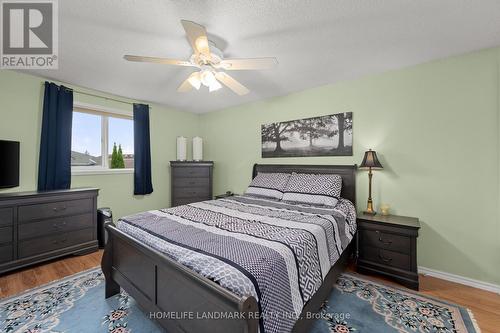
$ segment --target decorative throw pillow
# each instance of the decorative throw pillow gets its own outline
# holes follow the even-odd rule
[[[332,174],[309,174],[293,173],[285,189],[282,200],[287,201],[301,203],[334,206],[336,205],[340,197],[342,185],[342,179],[340,175]]]
[[[281,199],[283,195],[283,192],[290,178],[290,174],[284,173],[263,173],[259,172],[253,180],[245,192],[245,194],[257,195],[260,196]]]

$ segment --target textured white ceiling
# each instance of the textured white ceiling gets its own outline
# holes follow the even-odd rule
[[[269,0],[261,1],[239,0],[218,1],[114,0],[59,0],[60,59],[58,71],[32,70],[34,74],[118,95],[200,113],[285,94],[313,87],[411,65],[483,48],[500,45],[500,0]],[[193,69],[164,65],[127,62],[121,58],[125,53],[132,54],[187,59],[191,52],[179,19],[191,20],[206,26],[210,38],[223,50],[225,57],[256,57],[275,56],[280,63],[277,69],[262,71],[231,71],[232,75],[252,91],[247,96],[237,96],[226,88],[210,94],[205,90],[179,94],[176,89]]]

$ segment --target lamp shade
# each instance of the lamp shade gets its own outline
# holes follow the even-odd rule
[[[360,168],[374,168],[381,169],[383,168],[377,157],[376,152],[371,150],[367,151],[366,151],[363,159],[360,165]]]

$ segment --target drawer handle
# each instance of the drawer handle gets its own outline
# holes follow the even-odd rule
[[[54,207],[53,210],[55,212],[62,211],[66,210],[66,207],[64,206],[60,208]]]
[[[388,263],[392,261],[392,258],[386,258],[379,253],[378,258],[379,256],[379,260],[380,258],[383,262]]]
[[[392,241],[388,240],[390,241],[387,241],[383,240],[383,239],[380,232],[378,231],[375,232],[379,235],[378,241],[379,239],[379,243],[380,242],[385,245],[391,245],[392,243]]]
[[[66,222],[63,222],[59,224],[55,223],[53,224],[53,228],[58,229],[63,228],[66,224]]]
[[[63,239],[59,241],[57,240],[55,240],[51,243],[55,245],[59,244],[62,244],[67,242],[67,239]]]

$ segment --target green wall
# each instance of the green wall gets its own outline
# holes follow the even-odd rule
[[[168,207],[170,203],[170,180],[169,161],[175,159],[175,138],[180,135],[192,137],[198,134],[199,116],[191,113],[182,112],[156,105],[151,105],[150,122],[152,165],[152,174],[154,191],[151,195],[141,196],[133,196],[133,174],[77,175],[72,176],[72,187],[96,187],[100,189],[98,200],[98,206],[111,206],[115,217],[121,217],[129,214],[146,210]],[[0,70],[0,138],[4,139],[17,140],[21,142],[20,181],[20,187],[7,190],[0,190],[0,192],[13,191],[30,191],[36,189],[37,184],[38,154],[40,142],[41,120],[43,92],[42,83],[45,79],[10,71]],[[131,105],[75,93],[74,100],[96,105],[111,107],[117,109],[131,110]],[[79,90],[89,92],[103,96],[110,96],[105,94],[75,87]]]
[[[133,196],[132,174],[119,174],[72,176],[72,187],[93,186],[100,188],[99,206],[112,206],[116,218],[140,211],[169,206],[170,190],[168,161],[175,158],[175,137],[179,135],[190,137],[201,134],[204,139],[205,159],[215,160],[215,194],[230,190],[241,193],[249,183],[252,163],[359,164],[366,149],[371,148],[377,151],[385,169],[374,174],[374,198],[377,209],[382,202],[390,204],[393,213],[420,217],[423,226],[419,240],[419,265],[484,281],[500,284],[500,127],[499,106],[500,96],[499,75],[500,49],[491,49],[333,85],[311,89],[293,94],[205,114],[201,116],[154,105],[151,112],[151,133],[154,194],[147,196]],[[260,125],[266,123],[335,113],[353,111],[354,125],[354,157],[329,157],[260,159]],[[21,182],[19,187],[9,191],[32,190],[36,188],[43,78],[2,70],[0,74],[0,138],[21,141]],[[358,211],[364,208],[367,195],[367,174],[360,171],[358,177]],[[75,100],[117,108],[131,108],[126,104],[75,94]]]
[[[215,193],[222,193],[227,190],[241,193],[250,182],[252,163],[352,164],[361,162],[364,151],[371,148],[377,151],[385,168],[374,173],[374,199],[377,209],[381,203],[389,203],[393,213],[419,217],[422,225],[419,241],[419,265],[484,281],[500,284],[499,171],[499,90],[498,75],[499,49],[491,49],[351,81],[307,90],[289,95],[213,112],[201,116],[201,132],[205,142],[205,157],[215,161]],[[353,112],[354,157],[275,158],[261,159],[260,154],[260,125],[266,123],[343,112]],[[367,173],[360,171],[357,180],[357,206],[360,211],[365,208],[367,196]]]

